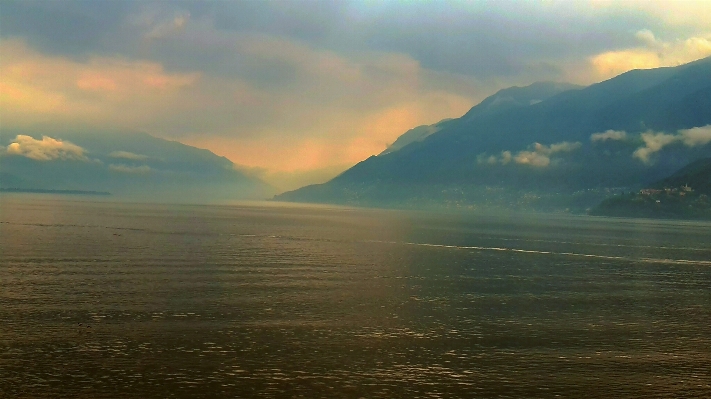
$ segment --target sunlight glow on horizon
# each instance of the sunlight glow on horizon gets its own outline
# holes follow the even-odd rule
[[[459,3],[461,17],[445,4],[405,5],[399,3],[351,4],[328,20],[326,16],[295,16],[292,27],[275,24],[264,32],[245,23],[220,19],[219,7],[240,6],[208,2],[188,11],[168,3],[135,3],[107,34],[106,42],[116,46],[109,54],[87,49],[80,56],[60,47],[49,50],[31,33],[4,32],[0,40],[0,114],[4,128],[23,129],[57,127],[101,130],[142,130],[154,135],[205,148],[240,165],[283,175],[322,170],[338,170],[381,152],[401,134],[417,126],[459,116],[487,96],[502,88],[545,80],[590,84],[633,69],[678,65],[711,55],[711,28],[689,19],[711,15],[711,2],[593,2],[568,5],[550,1],[539,6],[509,3],[497,11]],[[500,14],[506,24],[519,23],[518,10],[538,12],[539,18],[578,18],[591,28],[591,18],[608,18],[602,33],[616,29],[613,14],[646,22],[622,35],[601,38],[588,55],[575,48],[555,48],[583,31],[566,31],[568,24],[540,35],[546,42],[531,43],[547,51],[529,55],[525,39],[508,34],[497,39],[498,32],[461,31],[472,24],[460,22]],[[407,37],[412,20],[394,21],[385,32],[370,31],[394,10],[406,10],[430,27],[441,27],[442,44],[425,51]],[[479,45],[480,36],[511,47],[511,53],[492,53],[490,57],[467,49],[466,44]],[[452,66],[439,56],[426,51],[438,51],[464,60]],[[428,22],[420,9],[434,10],[438,17]],[[482,60],[495,66],[500,61],[502,67],[490,69]],[[464,47],[450,46],[446,38]]]

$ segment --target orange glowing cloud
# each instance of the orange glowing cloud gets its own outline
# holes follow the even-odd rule
[[[66,122],[78,124],[100,125],[109,124],[135,129],[135,124],[161,110],[165,104],[175,97],[176,91],[194,84],[199,80],[201,74],[170,74],[165,72],[161,65],[155,63],[96,57],[82,63],[62,57],[47,56],[33,50],[20,40],[2,40],[0,44],[0,55],[3,61],[0,65],[0,75],[4,77],[0,83],[0,113],[4,126],[11,127],[29,126],[39,123]]]
[[[450,76],[438,75],[424,69],[412,58],[398,54],[376,53],[367,54],[356,60],[287,40],[270,37],[248,35],[231,37],[230,43],[241,53],[251,54],[249,61],[261,66],[276,61],[281,65],[290,65],[298,79],[294,84],[260,90],[244,85],[240,86],[239,103],[231,101],[237,110],[247,107],[255,110],[252,114],[260,114],[270,109],[274,116],[257,126],[244,128],[245,120],[237,121],[236,126],[218,134],[206,131],[181,138],[182,142],[211,150],[241,165],[271,171],[266,178],[278,175],[305,173],[315,170],[327,170],[333,173],[382,151],[400,135],[414,126],[434,123],[442,119],[462,115],[476,102],[466,94],[467,85],[450,83],[452,91],[444,90],[431,82],[452,80]],[[324,175],[309,174],[315,178]],[[225,104],[213,104],[218,108]]]
[[[324,179],[372,155],[380,153],[401,134],[415,126],[461,115],[475,103],[471,93],[488,94],[491,89],[479,90],[477,85],[455,76],[428,71],[407,55],[370,52],[351,59],[326,50],[319,50],[294,40],[271,37],[236,34],[225,38],[205,39],[206,42],[227,43],[223,51],[234,51],[245,56],[244,67],[256,73],[273,62],[288,69],[286,76],[295,78],[282,85],[253,83],[237,74],[233,76],[212,76],[204,72],[169,73],[159,63],[106,57],[90,57],[86,62],[42,54],[18,40],[0,41],[2,57],[0,91],[0,115],[5,126],[23,127],[39,124],[137,130],[208,149],[241,165],[265,170],[285,183],[286,177],[308,183],[317,181],[298,180],[300,175],[315,179]]]
[[[7,154],[22,156],[39,161],[66,160],[88,161],[89,160],[84,154],[84,149],[74,144],[67,141],[58,140],[44,135],[40,141],[32,137],[24,135],[17,135],[11,144],[6,149]]]
[[[304,137],[284,131],[273,131],[264,133],[258,137],[246,138],[202,135],[185,138],[183,142],[203,148],[208,148],[219,155],[225,156],[238,164],[268,170],[281,176],[285,173],[305,173],[310,170],[327,169],[332,173],[331,177],[345,168],[382,151],[400,135],[414,126],[433,123],[452,115],[462,115],[470,106],[470,100],[463,97],[436,92],[426,95],[418,101],[410,100],[383,110],[376,110],[365,114],[340,112],[338,118],[322,120],[314,123],[312,137]],[[262,175],[269,182],[271,174]],[[312,175],[316,179],[325,177],[319,175]],[[304,183],[314,183],[323,181],[315,180]],[[279,187],[281,182],[272,182]]]
[[[650,30],[645,29],[634,34],[640,43],[639,47],[624,50],[605,52],[595,56],[590,59],[596,79],[606,79],[633,69],[646,69],[684,64],[711,55],[711,34],[707,37],[691,37],[686,39],[667,42],[657,39]]]
[[[117,89],[117,85],[115,81],[107,77],[95,74],[85,74],[85,76],[80,77],[77,81],[77,87],[83,90],[96,91],[106,90],[107,91],[114,91]]]

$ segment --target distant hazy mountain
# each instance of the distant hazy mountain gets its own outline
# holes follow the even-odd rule
[[[163,201],[202,201],[262,198],[273,194],[272,188],[259,180],[245,175],[237,170],[232,162],[209,151],[158,138],[142,133],[127,133],[123,132],[99,133],[3,131],[0,135],[0,188],[9,189],[106,191],[117,197],[127,197]]]
[[[677,67],[631,71],[606,81],[583,88],[562,84],[539,83],[526,87],[503,90],[484,100],[460,118],[448,121],[436,132],[419,141],[415,140],[397,150],[368,158],[325,184],[309,186],[279,195],[275,199],[287,201],[345,203],[382,206],[400,206],[436,204],[461,205],[476,204],[557,209],[591,207],[610,192],[639,187],[669,175],[691,161],[711,155],[711,57]]]

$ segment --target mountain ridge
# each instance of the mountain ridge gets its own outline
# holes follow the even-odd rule
[[[635,193],[616,195],[606,199],[588,212],[594,216],[633,217],[650,218],[702,220],[711,220],[711,201],[709,197],[711,193],[711,158],[703,158],[693,162],[668,177],[655,182]]]
[[[277,200],[304,202],[330,202],[382,206],[423,199],[427,202],[446,201],[441,191],[466,190],[456,201],[477,201],[473,192],[488,187],[541,192],[557,191],[604,190],[616,187],[637,187],[659,179],[709,152],[707,146],[685,147],[678,140],[658,151],[647,151],[651,158],[645,160],[635,151],[647,145],[642,134],[646,132],[674,134],[683,129],[711,125],[711,108],[704,108],[703,104],[711,103],[711,57],[680,66],[630,71],[613,78],[584,88],[564,90],[532,105],[514,107],[491,113],[475,111],[494,101],[491,96],[475,106],[463,116],[448,122],[446,128],[428,136],[423,140],[410,143],[397,151],[364,160],[323,185],[308,186],[276,196]],[[593,135],[610,131],[625,139],[593,141]],[[439,193],[427,193],[427,185],[438,188]],[[689,111],[688,104],[701,104]]]
[[[143,132],[117,132],[5,130],[0,133],[0,147],[4,151],[0,156],[0,187],[6,189],[92,191],[110,192],[117,198],[136,198],[144,200],[167,199],[174,201],[203,201],[241,199],[259,199],[268,197],[275,190],[259,179],[240,172],[232,162],[207,150],[155,137]]]

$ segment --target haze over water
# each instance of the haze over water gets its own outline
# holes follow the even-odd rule
[[[542,215],[408,212],[271,204],[241,204],[230,206],[194,206],[127,204],[30,195],[1,195],[0,204],[0,397],[27,398],[306,397],[382,398],[399,397],[579,397],[582,391],[588,398],[707,397],[711,390],[711,224]]]

